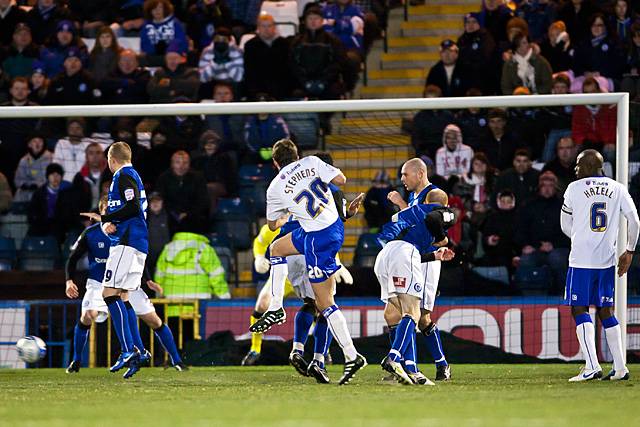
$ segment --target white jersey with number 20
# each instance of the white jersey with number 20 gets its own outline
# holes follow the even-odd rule
[[[328,187],[328,183],[342,172],[340,170],[324,162],[315,156],[307,156],[282,168],[277,177],[273,179],[267,191],[267,208],[266,215],[268,220],[274,221],[288,212],[292,214],[295,220],[299,221],[302,228],[307,232],[321,230],[333,224],[339,217],[332,195]]]
[[[579,268],[595,268],[599,269],[608,268],[616,264],[616,248],[621,212],[627,219],[637,215],[635,205],[627,189],[616,181],[606,177],[588,177],[572,182],[568,187],[564,196],[563,214],[571,215],[572,219],[571,236],[571,250],[569,258],[569,266]]]

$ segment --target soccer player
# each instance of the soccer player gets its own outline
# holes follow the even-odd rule
[[[127,311],[135,312],[130,304],[126,304],[129,298],[129,291],[135,291],[140,287],[148,249],[148,235],[146,223],[147,200],[143,184],[140,177],[131,164],[131,148],[125,142],[116,142],[109,147],[107,158],[109,168],[114,174],[109,190],[107,212],[106,216],[90,212],[80,214],[102,224],[102,229],[110,236],[111,242],[103,284],[103,298],[108,308],[115,332],[121,345],[121,353],[115,365],[110,368],[114,372],[125,366],[129,367],[122,378],[129,379],[140,369],[140,353],[136,350],[133,339],[134,334],[139,334],[136,317],[130,316]]]
[[[394,311],[401,313],[402,317],[396,328],[391,350],[381,363],[382,368],[404,384],[435,385],[418,370],[415,340],[415,329],[419,320],[426,278],[421,263],[438,260],[449,260],[453,258],[453,251],[444,247],[448,242],[444,229],[454,223],[454,214],[440,204],[417,204],[394,215],[391,223],[385,225],[378,238],[385,245],[376,258],[374,270],[381,287],[381,299],[388,306],[393,306]],[[440,195],[439,203],[446,202],[446,196]],[[431,252],[432,247],[439,247],[437,251]]]
[[[106,263],[109,253],[110,239],[101,228],[100,224],[94,224],[84,230],[71,248],[71,252],[65,268],[66,278],[66,294],[70,299],[79,297],[78,287],[72,279],[75,275],[77,262],[88,253],[89,267],[89,272],[86,284],[86,291],[83,298],[81,316],[74,329],[74,357],[67,369],[66,373],[74,373],[79,371],[83,351],[89,336],[92,320],[100,323],[107,319],[108,309],[102,296],[103,289],[102,282],[104,276]],[[153,330],[164,349],[168,352],[172,364],[176,370],[181,371],[188,369],[179,356],[171,330],[161,320],[157,314],[153,305],[144,291],[140,288],[135,291],[131,291],[129,302],[133,309],[133,315],[138,317],[142,320]],[[151,355],[144,347],[139,334],[133,337],[136,346],[141,355],[141,364],[150,359]],[[161,286],[149,279],[145,267],[145,276],[143,280],[152,290],[162,293]],[[99,202],[99,210],[102,215],[106,213],[107,199],[106,196]],[[132,316],[131,310],[127,310],[127,315]]]
[[[305,255],[307,273],[313,290],[316,306],[327,321],[330,331],[342,349],[345,357],[344,372],[338,384],[347,384],[358,371],[366,366],[366,359],[356,351],[349,333],[346,320],[334,300],[333,293],[335,282],[334,273],[340,268],[335,259],[344,239],[344,228],[335,204],[330,198],[328,183],[343,185],[347,180],[340,170],[324,162],[314,155],[299,159],[297,148],[292,141],[283,138],[273,146],[273,161],[280,172],[267,189],[267,223],[272,231],[277,229],[287,221],[290,212],[300,223],[300,228],[275,241],[270,248],[272,299],[268,311],[249,329],[253,332],[265,332],[273,325],[283,323],[286,319],[286,313],[283,308],[284,283],[288,273],[286,257],[298,254]]]
[[[628,380],[629,372],[624,363],[624,350],[622,344],[621,329],[614,314],[615,260],[617,249],[616,244],[620,223],[620,213],[628,219],[628,240],[626,251],[618,258],[618,276],[624,276],[630,266],[638,239],[640,222],[634,203],[626,187],[603,175],[603,156],[595,150],[589,149],[581,152],[577,159],[576,174],[578,179],[569,185],[564,195],[564,202],[561,212],[561,226],[564,233],[571,238],[571,247],[565,292],[565,304],[570,305],[576,324],[577,337],[586,363],[579,374],[569,379],[570,383],[600,378],[604,380]],[[608,346],[613,358],[613,368],[604,378],[597,357],[594,325],[589,314],[590,305],[595,306],[604,329]]]
[[[436,365],[436,381],[446,381],[451,379],[451,369],[444,354],[440,337],[440,332],[435,322],[432,321],[430,315],[433,310],[442,263],[438,260],[422,263],[425,280],[420,319],[417,327],[424,336],[428,348]],[[409,206],[440,201],[443,206],[448,205],[448,198],[445,192],[429,182],[427,174],[427,166],[420,158],[414,158],[406,161],[401,170],[401,179],[406,189],[410,191],[409,202],[405,202],[400,194],[395,191],[389,192],[388,199],[402,210]],[[402,315],[393,305],[386,305],[384,315],[389,328],[390,338],[393,342],[395,335],[395,325],[399,325]],[[436,251],[435,247],[429,251]]]

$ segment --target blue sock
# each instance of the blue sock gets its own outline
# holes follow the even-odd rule
[[[82,362],[82,358],[84,351],[85,346],[89,336],[90,331],[90,327],[78,322],[74,329],[74,353],[73,360],[75,361]]]
[[[388,356],[394,361],[398,362],[402,360],[402,356],[405,352],[407,348],[411,343],[411,334],[414,334],[416,324],[412,318],[408,316],[404,316],[396,328],[395,338]]]
[[[154,331],[156,336],[163,347],[168,354],[171,360],[172,366],[183,362],[179,354],[175,343],[174,338],[170,329],[165,323],[162,326]]]
[[[605,329],[610,329],[608,328],[614,327],[619,324],[616,317],[615,316],[611,316],[611,317],[605,319],[601,321],[602,325]]]
[[[326,356],[331,342],[333,337],[328,327],[328,323],[324,316],[319,316],[316,321],[316,324],[313,335],[314,337],[314,359],[316,355],[321,355]],[[321,368],[324,368],[324,361],[317,361]]]
[[[136,346],[141,353],[145,353],[145,348],[141,338],[138,326],[138,319],[135,311],[129,301],[123,303],[127,309],[127,311],[129,326],[134,345]]]
[[[296,313],[294,323],[294,344],[296,343],[301,344],[303,350],[306,343],[308,337],[309,331],[312,325],[314,320],[314,316],[309,312],[303,309],[301,309]],[[300,349],[299,348],[296,350],[300,351]]]
[[[418,373],[417,360],[417,355],[416,336],[415,332],[410,334],[410,343],[405,351],[402,355],[404,362],[404,366],[407,371],[411,373]]]
[[[439,329],[438,329],[436,324],[432,323],[430,327],[424,331],[423,331],[428,349],[431,354],[436,366],[448,366],[442,347]]]
[[[114,331],[120,343],[122,353],[123,352],[130,352],[134,350],[134,345],[130,331],[127,310],[124,303],[119,296],[112,296],[104,298],[104,299],[109,311]]]
[[[578,315],[574,318],[576,325],[577,326],[578,326],[584,323],[592,322],[591,315],[590,317],[589,313],[583,313]]]

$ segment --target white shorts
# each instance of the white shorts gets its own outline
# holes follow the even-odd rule
[[[288,274],[288,278],[291,283],[296,294],[301,299],[309,298],[315,300],[315,295],[310,281],[308,275],[308,271],[306,263],[306,259],[304,255],[295,255],[287,257]],[[335,286],[332,293],[335,295]]]
[[[106,265],[106,269],[103,284],[106,287],[127,290],[135,290],[140,287],[146,259],[147,255],[132,247],[123,245],[119,245],[110,248],[109,255]]]
[[[377,277],[381,287],[381,300],[386,303],[391,298],[401,294],[407,294],[422,299],[424,295],[424,275],[419,251],[412,244],[402,241],[391,241],[379,252],[374,265],[374,271]]]
[[[148,296],[142,288],[128,292],[129,297],[129,301],[133,308],[137,316],[140,316],[154,312],[155,312],[154,306],[150,300]]]
[[[108,307],[104,301],[102,293],[103,291],[103,287],[101,283],[91,279],[88,279],[86,283],[86,291],[83,298],[81,311],[83,313],[90,310],[94,310],[98,312],[95,322],[102,323],[108,318]]]
[[[424,273],[424,293],[422,298],[423,308],[429,311],[433,311],[441,269],[441,261],[431,261],[433,262],[423,263],[422,266]]]

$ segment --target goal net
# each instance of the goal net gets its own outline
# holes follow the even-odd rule
[[[256,296],[268,276],[255,272],[253,242],[265,220],[265,190],[275,174],[268,149],[278,138],[291,137],[304,155],[327,152],[348,178],[343,190],[348,201],[365,192],[365,203],[358,214],[345,222],[345,241],[339,257],[354,278],[354,286],[339,286],[336,294],[357,344],[375,358],[385,342],[386,326],[373,266],[378,250],[376,233],[395,211],[386,196],[392,190],[409,197],[399,171],[406,160],[418,156],[427,164],[430,182],[445,190],[459,219],[448,235],[457,258],[443,265],[433,316],[443,334],[444,352],[454,361],[487,363],[550,360],[576,361],[581,357],[569,308],[562,305],[569,244],[559,225],[563,191],[571,180],[578,151],[593,147],[604,153],[605,173],[626,185],[638,171],[639,159],[631,143],[639,133],[637,120],[630,123],[628,94],[598,94],[334,101],[32,107],[0,108],[0,137],[12,140],[10,153],[5,147],[2,172],[14,190],[13,202],[1,218],[2,266],[10,291],[0,300],[0,366],[23,366],[16,356],[13,343],[24,334],[38,335],[48,343],[49,353],[39,366],[64,366],[73,355],[73,328],[80,313],[87,275],[87,263],[78,262],[74,278],[80,298],[66,299],[63,267],[84,224],[77,217],[81,207],[96,208],[98,196],[108,190],[109,178],[102,150],[118,139],[133,145],[133,166],[140,171],[146,190],[150,236],[149,270],[165,292],[155,306],[160,318],[170,325],[189,363],[236,364],[248,349],[248,327]],[[18,162],[38,137],[52,154],[52,162],[62,166],[64,208],[38,204],[37,195],[44,182],[22,181]],[[640,322],[639,273],[634,265],[628,277],[616,278],[616,312],[630,356],[640,351],[640,338],[632,328]],[[118,346],[106,323],[92,329],[93,339],[84,351],[84,361],[103,366],[117,354]],[[293,338],[293,319],[300,303],[295,297],[286,302],[290,321],[268,332],[265,345],[276,354],[278,343]],[[160,355],[163,349],[141,321],[144,342]],[[610,357],[598,323],[598,348],[603,361]],[[619,251],[626,246],[626,224],[622,225],[618,240]],[[6,134],[17,124],[28,125],[22,134]],[[426,348],[419,349],[421,362],[431,360]],[[275,357],[263,359],[264,363],[287,363]],[[41,276],[30,284],[25,271]],[[60,170],[50,165],[43,178]],[[145,284],[144,288],[152,299],[157,294]],[[17,290],[20,280],[27,290]]]

